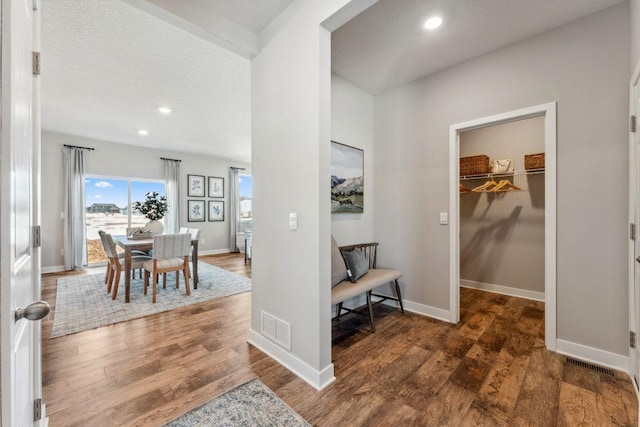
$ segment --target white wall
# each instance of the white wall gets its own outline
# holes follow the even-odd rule
[[[469,192],[460,194],[459,204],[460,214],[460,279],[487,285],[495,285],[512,288],[506,291],[521,294],[516,290],[526,290],[544,294],[544,259],[545,215],[544,175],[525,175],[521,174],[507,177],[521,190],[505,192]],[[515,171],[524,171],[524,155],[545,152],[544,117],[536,117],[467,131],[460,134],[460,157],[485,154],[493,161],[497,159],[512,159]],[[461,181],[470,190],[487,182],[487,178]],[[504,178],[494,178],[498,182]]]
[[[630,9],[631,31],[631,70],[633,70],[640,59],[640,0],[630,0]]]
[[[375,105],[374,176],[376,191],[374,229],[383,248],[382,261],[403,271],[402,285],[407,300],[445,310],[449,309],[449,228],[438,224],[438,213],[447,211],[449,204],[449,125],[553,101],[558,101],[557,191],[557,335],[560,339],[627,356],[627,256],[628,154],[627,141],[629,61],[630,44],[629,4],[625,2],[543,34],[451,68],[419,81],[390,90],[376,97]]]
[[[373,119],[374,97],[334,74],[331,78],[331,139],[344,144],[363,149],[364,153],[364,210],[363,214],[349,213],[331,213],[331,232],[339,245],[344,245],[374,241],[373,224],[375,192],[373,178],[374,165],[373,160]]]
[[[63,259],[59,252],[63,246],[63,221],[60,215],[64,210],[64,184],[62,148],[64,144],[96,148],[85,155],[85,174],[90,175],[155,179],[164,180],[163,164],[160,157],[182,160],[180,167],[181,171],[181,226],[201,229],[201,243],[199,247],[200,254],[223,252],[229,251],[228,234],[229,230],[228,179],[229,166],[245,167],[247,173],[251,173],[250,165],[229,160],[200,155],[158,150],[90,139],[45,131],[42,136],[42,231],[43,235],[42,264],[44,272],[63,269]],[[207,198],[187,198],[187,174],[225,177],[225,222],[187,222],[187,199],[212,200]]]
[[[331,232],[329,152],[331,136],[331,116],[330,34],[320,24],[344,6],[350,6],[355,3],[371,3],[357,0],[331,0],[325,1],[297,0],[259,35],[260,53],[252,60],[252,166],[255,185],[253,202],[252,315],[250,342],[262,349],[317,388],[321,388],[334,380],[331,360],[330,284],[330,236]],[[269,313],[291,324],[291,351],[275,344],[261,332],[261,311]],[[298,213],[298,229],[293,231],[288,228],[290,211]],[[359,12],[350,8],[353,15]]]

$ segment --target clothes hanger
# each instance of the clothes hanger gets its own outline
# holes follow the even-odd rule
[[[522,190],[506,179],[502,179],[498,185],[490,190],[488,191],[495,192],[518,191]]]
[[[472,191],[465,186],[461,183],[459,185],[459,189],[460,193],[466,193]]]
[[[492,187],[497,185],[497,183],[492,179],[489,181],[488,181],[484,184],[473,189],[471,190],[474,192],[482,192],[489,191],[488,189]]]

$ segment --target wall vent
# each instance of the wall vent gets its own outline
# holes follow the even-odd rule
[[[568,357],[565,358],[565,363],[576,366],[591,370],[592,371],[612,377],[618,377],[615,371],[611,369],[588,363],[575,359]]]
[[[261,313],[261,333],[268,338],[277,344],[289,351],[291,351],[291,324],[263,311]]]

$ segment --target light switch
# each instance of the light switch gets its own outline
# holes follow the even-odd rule
[[[439,216],[439,223],[442,225],[447,225],[448,223],[448,213],[446,212],[441,212]]]
[[[289,229],[292,230],[297,230],[298,228],[298,222],[297,213],[293,212],[289,214]]]

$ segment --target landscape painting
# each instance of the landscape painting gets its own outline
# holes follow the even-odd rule
[[[331,147],[331,213],[343,212],[354,213],[363,213],[364,203],[364,154],[363,150],[336,142],[332,140]]]

